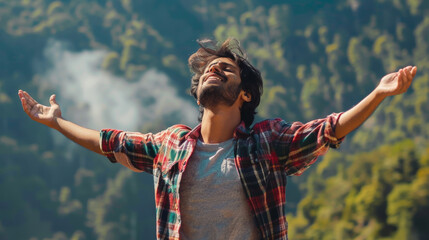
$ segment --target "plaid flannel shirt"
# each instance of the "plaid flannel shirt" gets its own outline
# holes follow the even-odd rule
[[[301,175],[305,169],[315,162],[317,157],[325,153],[329,147],[337,148],[343,139],[336,139],[334,132],[336,124],[340,114],[331,114],[327,118],[315,120],[305,124],[298,122],[288,123],[280,119],[267,120],[257,123],[250,129],[246,129],[243,121],[234,132],[234,138],[235,164],[241,180],[242,185],[262,239],[287,239],[287,223],[285,213],[285,197],[286,175]],[[201,125],[192,130],[188,127],[183,125],[176,125],[156,134],[149,133],[145,134],[107,129],[101,130],[101,148],[111,162],[119,162],[132,170],[139,172],[144,171],[154,175],[155,191],[157,239],[179,239],[179,229],[181,225],[180,200],[179,191],[181,178],[199,137]]]

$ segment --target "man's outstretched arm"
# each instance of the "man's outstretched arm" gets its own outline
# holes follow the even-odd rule
[[[401,94],[407,91],[416,73],[417,69],[418,68],[409,66],[399,70],[398,72],[388,74],[382,78],[378,86],[364,99],[352,108],[341,115],[336,126],[335,132],[336,138],[342,138],[362,124],[375,110],[382,101],[388,96]]]
[[[98,131],[93,130],[85,128],[66,120],[62,118],[60,106],[57,103],[55,99],[55,95],[50,96],[50,106],[45,106],[40,104],[36,101],[25,91],[19,90],[18,94],[20,98],[24,111],[28,114],[31,119],[35,121],[45,125],[58,131],[71,140],[84,147],[90,150],[100,154],[104,155],[100,148],[100,135]]]

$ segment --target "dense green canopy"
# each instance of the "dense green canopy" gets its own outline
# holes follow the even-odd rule
[[[221,41],[231,36],[240,40],[252,63],[262,72],[264,79],[264,92],[257,119],[280,117],[290,121],[306,121],[349,109],[374,88],[382,76],[405,65],[417,65],[418,73],[410,90],[405,94],[386,99],[374,115],[358,130],[346,138],[341,150],[333,150],[302,176],[290,178],[287,192],[290,239],[424,239],[429,233],[429,100],[429,2],[421,0],[386,0],[312,1],[308,0],[268,1],[112,0],[0,0],[0,153],[1,157],[0,180],[0,239],[152,239],[155,235],[154,199],[151,175],[136,174],[68,142],[45,127],[31,121],[22,110],[17,95],[17,89],[25,89],[46,104],[49,92],[65,95],[73,88],[73,75],[85,66],[68,73],[69,65],[61,65],[64,59],[75,64],[77,56],[96,56],[90,61],[101,74],[96,90],[127,84],[145,84],[144,74],[154,70],[169,80],[155,84],[167,84],[176,89],[178,98],[192,106],[192,99],[187,94],[191,74],[187,67],[187,59],[198,47],[195,40],[208,37]],[[161,109],[151,109],[147,114],[161,117],[134,119],[140,131],[157,131],[183,118],[176,114],[155,115]],[[65,117],[75,118],[93,110],[89,105],[72,103]],[[102,101],[116,102],[115,96],[105,95]],[[158,99],[144,98],[139,104],[150,104]],[[83,91],[74,98],[86,98],[89,94]],[[68,82],[65,90],[60,90],[60,85]],[[85,84],[92,84],[90,76]],[[60,104],[66,105],[66,96]]]

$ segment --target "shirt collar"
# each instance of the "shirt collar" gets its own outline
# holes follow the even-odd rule
[[[185,135],[185,139],[193,139],[197,140],[200,137],[201,133],[201,123],[193,129],[187,134]]]
[[[236,128],[233,135],[235,139],[239,138],[246,137],[251,134],[251,129],[246,128],[244,121],[242,121]],[[200,137],[201,133],[201,122],[200,124],[190,131],[185,137],[187,139],[193,139],[197,140]]]
[[[241,121],[241,122],[237,127],[234,132],[234,138],[238,139],[239,138],[246,137],[250,135],[252,130],[246,127],[246,126],[244,122],[245,121]]]

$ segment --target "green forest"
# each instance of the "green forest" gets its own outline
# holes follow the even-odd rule
[[[198,49],[197,39],[211,38],[222,41],[231,36],[239,39],[251,62],[261,71],[264,81],[264,91],[256,120],[279,117],[289,121],[307,121],[349,109],[374,89],[382,76],[405,66],[414,65],[419,68],[410,89],[404,94],[386,99],[367,122],[347,137],[339,150],[331,150],[300,177],[290,177],[286,192],[289,238],[294,240],[321,239],[325,240],[362,239],[401,240],[427,239],[429,230],[429,1],[419,0],[316,0],[262,1],[250,0],[179,1],[154,0],[0,0],[0,227],[0,239],[9,240],[155,239],[155,212],[152,175],[135,173],[96,154],[82,148],[49,129],[34,122],[23,112],[17,93],[20,88],[26,90],[43,104],[48,104],[49,95],[56,92],[64,117],[94,129],[123,127],[142,132],[155,132],[180,122],[195,126],[197,122],[197,106],[189,95],[191,73],[187,66],[187,58]]]

